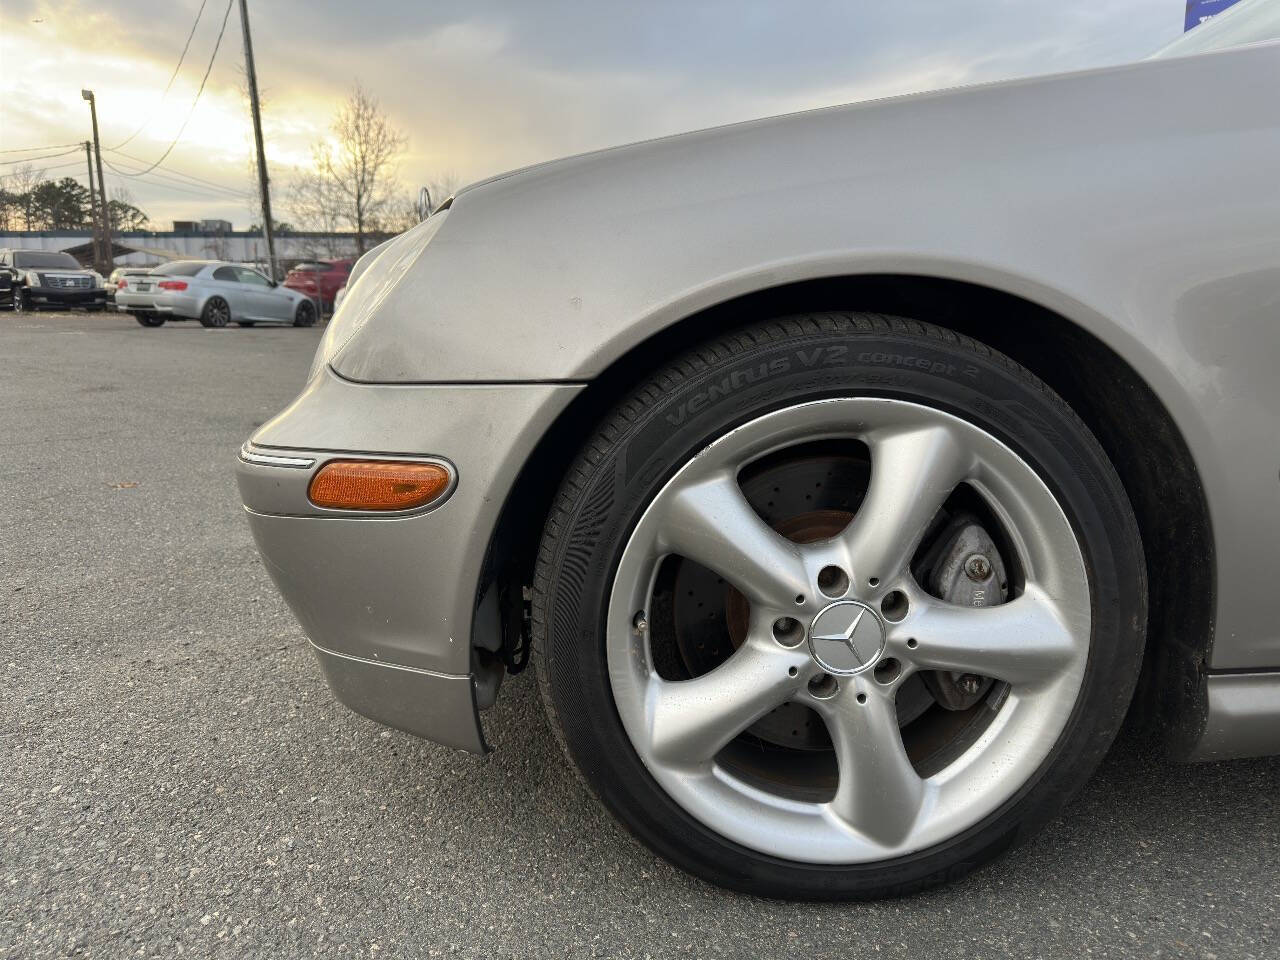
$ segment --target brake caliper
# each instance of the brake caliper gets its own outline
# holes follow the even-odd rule
[[[995,543],[978,521],[973,516],[961,516],[954,519],[939,540],[940,545],[927,576],[927,586],[933,594],[950,603],[973,607],[990,607],[1004,602],[1008,596],[1008,582],[1005,566]],[[958,711],[969,709],[985,695],[994,683],[993,679],[969,673],[933,671],[921,674],[925,685],[940,705],[949,710]]]

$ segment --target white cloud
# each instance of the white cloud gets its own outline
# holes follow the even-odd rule
[[[345,90],[358,79],[378,97],[411,141],[400,170],[407,187],[449,169],[467,181],[522,164],[613,144],[776,113],[954,84],[1113,63],[1143,56],[1178,35],[1182,5],[1172,0],[1012,0],[770,3],[759,0],[648,3],[497,0],[383,3],[354,9],[346,0],[275,0],[253,6],[254,46],[266,107],[269,164],[278,187],[325,129]],[[0,25],[0,148],[83,139],[88,131],[80,84],[96,88],[105,141],[122,137],[153,111],[199,1],[105,0],[90,7],[61,0],[7,3]],[[248,115],[240,94],[241,37],[234,12],[208,88],[168,166],[238,189],[248,189]],[[208,57],[223,4],[210,0],[179,80],[147,129],[127,149],[141,159],[158,157],[185,112]],[[156,220],[221,215],[245,225],[250,214],[241,202],[134,181],[133,194]]]

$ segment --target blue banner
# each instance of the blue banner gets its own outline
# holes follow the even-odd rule
[[[1239,0],[1187,0],[1185,14],[1184,32],[1190,30],[1235,4]]]

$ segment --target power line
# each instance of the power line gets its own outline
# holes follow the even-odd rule
[[[81,147],[82,141],[79,142],[50,145],[38,147],[12,148],[0,150],[0,154],[39,152],[37,151],[58,149],[66,147]]]
[[[153,179],[153,176],[147,176],[142,182],[154,188],[170,190],[217,201],[230,201],[234,200],[242,202],[247,199],[246,195],[217,193],[187,184],[179,184],[164,180]],[[105,162],[115,173],[121,173],[118,169]]]
[[[178,61],[161,96],[157,102],[157,108],[163,103],[177,76],[182,65],[202,16],[208,0],[202,0],[194,21],[183,48]],[[117,150],[131,141],[149,124],[154,114],[154,109],[152,114],[130,135],[114,147],[105,148],[111,150]]]
[[[247,195],[247,193],[210,180],[177,170],[171,167],[165,167],[164,173],[200,184],[226,190],[230,190]],[[118,150],[112,150],[111,152],[132,162],[145,167],[149,162]]]
[[[155,182],[148,180],[148,185],[179,192],[215,201],[233,199],[211,193],[175,185],[161,181]],[[87,178],[85,174],[68,175],[78,182]],[[244,199],[244,195],[237,198]]]
[[[154,175],[150,175],[144,178],[139,178],[139,182],[152,186],[159,187],[200,196],[212,199],[243,202],[247,199],[247,195],[225,192],[214,191],[208,188],[203,188],[181,181],[154,179]],[[105,164],[116,173],[123,173],[119,169],[109,163]]]
[[[239,192],[229,188],[206,186],[181,179],[162,177],[157,172],[136,179],[140,182],[161,185],[168,185],[196,191],[208,196],[247,201],[249,197],[248,193]],[[108,167],[118,174],[127,175],[127,171],[123,171],[108,162]]]
[[[104,159],[104,164],[114,172],[122,176],[136,177],[152,184],[199,190],[205,196],[221,196],[243,200],[248,199],[248,194],[234,189],[206,181],[193,182],[173,176],[166,176],[166,172],[154,172],[150,174],[134,174],[115,165],[109,160]],[[172,174],[176,171],[166,171]]]
[[[217,39],[207,67],[190,109],[177,134],[159,158],[145,170],[135,174],[126,174],[126,176],[141,176],[150,172],[162,164],[181,138],[199,100],[211,71],[219,49],[234,0],[229,0]]]
[[[27,163],[35,163],[47,159],[51,159],[70,155],[72,153],[76,153],[83,146],[83,142],[75,145],[74,149],[68,150],[62,152],[33,157],[29,157],[10,160],[0,161],[0,165],[9,165]]]
[[[53,171],[65,169],[72,167],[77,167],[80,165],[78,160],[42,168],[41,172],[46,173]]]

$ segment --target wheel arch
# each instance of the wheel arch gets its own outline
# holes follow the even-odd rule
[[[935,276],[896,273],[829,277],[785,284],[741,295],[687,315],[628,348],[592,379],[543,436],[512,487],[492,536],[478,598],[493,581],[519,586],[530,582],[544,518],[571,458],[602,416],[648,373],[682,350],[734,327],[793,312],[880,312],[927,321],[984,342],[1021,363],[1056,390],[1090,427],[1116,468],[1133,506],[1146,553],[1149,600],[1146,657],[1130,718],[1149,731],[1158,728],[1173,754],[1186,755],[1202,733],[1207,709],[1206,674],[1215,618],[1214,547],[1209,511],[1196,463],[1172,414],[1137,370],[1111,347],[1066,315],[997,287]],[[503,592],[518,598],[518,589]]]

